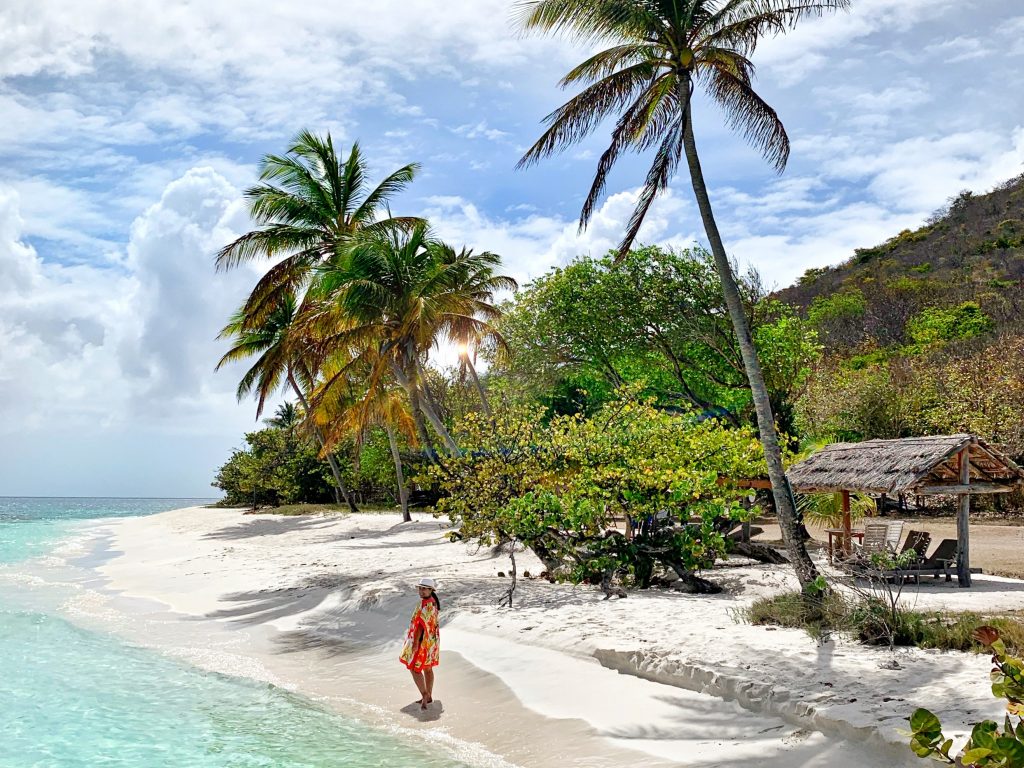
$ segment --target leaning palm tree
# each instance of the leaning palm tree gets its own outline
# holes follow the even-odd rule
[[[585,228],[604,192],[609,172],[624,152],[654,149],[654,158],[618,251],[621,259],[632,245],[652,203],[669,185],[684,157],[735,332],[749,383],[779,519],[798,578],[806,591],[818,575],[802,541],[793,497],[786,479],[773,414],[737,283],[714,217],[695,142],[692,115],[694,89],[701,87],[724,110],[728,124],[739,131],[781,173],[789,156],[789,140],[777,113],[754,91],[751,55],[763,37],[784,33],[804,18],[847,8],[851,0],[533,0],[519,4],[519,20],[524,30],[565,34],[586,45],[609,45],[570,71],[560,82],[564,88],[583,86],[580,92],[546,118],[549,127],[519,162],[523,167],[579,142],[610,117],[615,120],[610,144],[601,157],[581,214],[580,225]]]
[[[242,377],[236,391],[239,401],[250,395],[257,399],[257,419],[262,414],[267,398],[277,391],[290,386],[308,415],[310,411],[310,405],[300,380],[304,382],[307,390],[312,386],[312,378],[296,323],[298,305],[294,295],[288,292],[279,292],[275,306],[257,325],[243,307],[236,311],[218,337],[232,339],[232,346],[217,363],[216,370],[231,362],[257,357],[255,362]],[[333,454],[328,452],[326,456],[335,484],[335,496],[338,503],[343,499],[352,512],[358,511],[343,481],[339,467]],[[323,432],[314,426],[314,433],[322,447],[324,443]]]
[[[217,269],[228,269],[256,259],[279,259],[257,283],[243,309],[256,324],[277,305],[277,295],[281,293],[301,294],[316,267],[363,233],[372,234],[415,225],[420,219],[385,215],[390,198],[402,191],[414,178],[418,164],[408,164],[391,173],[372,189],[369,184],[367,162],[356,142],[345,159],[338,158],[330,132],[324,138],[305,130],[298,135],[284,155],[266,155],[260,163],[260,183],[245,191],[250,214],[258,226],[220,250],[216,257]]]

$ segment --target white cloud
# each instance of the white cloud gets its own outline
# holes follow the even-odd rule
[[[190,432],[209,430],[211,422],[239,426],[246,420],[232,408],[235,370],[214,376],[213,368],[224,347],[213,339],[232,307],[239,302],[257,273],[249,269],[226,275],[214,275],[212,254],[246,224],[238,190],[211,168],[196,168],[168,185],[160,200],[137,219],[130,234],[124,268],[95,265],[64,266],[42,261],[33,249],[23,242],[17,192],[0,187],[0,428],[6,432],[94,427],[163,425],[167,429]]]
[[[761,71],[786,86],[792,86],[832,65],[833,54],[840,50],[855,57],[864,40],[881,31],[903,31],[923,21],[932,21],[954,7],[962,10],[964,4],[955,0],[858,0],[848,13],[831,14],[821,18],[804,20],[793,30],[784,35],[765,40],[759,47],[755,59]]]
[[[933,55],[940,59],[944,63],[952,64],[990,56],[992,52],[979,38],[964,36],[957,37],[928,45],[925,49],[925,53]]]
[[[618,246],[637,199],[638,189],[612,194],[595,212],[587,229],[579,233],[577,221],[550,214],[536,213],[521,218],[505,219],[488,216],[472,203],[457,196],[431,197],[421,215],[428,217],[441,238],[456,245],[465,245],[476,250],[489,250],[502,256],[506,270],[521,283],[534,279],[552,267],[565,264],[578,256],[600,256]],[[693,207],[670,190],[654,203],[637,238],[637,244],[655,243],[682,246],[690,245],[696,238],[692,211]]]
[[[492,141],[498,141],[509,137],[511,134],[505,131],[489,127],[486,121],[481,121],[474,124],[471,123],[458,126],[452,129],[454,133],[469,139],[485,138]]]

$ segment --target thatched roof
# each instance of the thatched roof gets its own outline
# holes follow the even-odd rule
[[[1024,471],[1006,456],[977,437],[969,434],[950,435],[832,444],[790,468],[787,474],[794,492],[824,492],[849,491],[896,494],[903,493],[935,494],[944,492],[943,486],[959,486],[958,453],[965,448],[969,450],[971,492],[997,492],[1024,481]],[[948,488],[945,492],[956,493],[956,489]]]

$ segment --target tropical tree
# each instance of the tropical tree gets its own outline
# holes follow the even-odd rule
[[[300,381],[311,388],[313,378],[308,363],[308,346],[304,345],[297,324],[298,304],[293,293],[283,291],[276,294],[276,304],[259,324],[255,323],[245,306],[236,311],[218,337],[231,339],[233,344],[216,365],[217,371],[230,362],[258,357],[240,380],[236,393],[239,401],[252,394],[257,400],[257,419],[262,414],[267,398],[277,391],[290,386],[307,414],[311,413],[309,402]],[[326,455],[336,486],[336,499],[340,504],[342,497],[353,513],[358,510],[344,483],[336,458],[330,451]],[[318,426],[314,426],[314,432],[320,444],[324,446],[324,435]]]
[[[692,111],[694,90],[700,85],[725,112],[728,124],[738,130],[781,173],[789,156],[789,140],[778,114],[754,91],[752,54],[763,36],[785,33],[802,19],[849,7],[850,0],[532,0],[519,4],[520,22],[524,30],[566,34],[582,44],[609,45],[570,71],[560,82],[564,88],[583,86],[581,91],[547,117],[548,128],[519,162],[525,167],[583,140],[608,118],[615,118],[610,144],[602,155],[581,213],[581,226],[586,226],[605,190],[609,172],[624,152],[654,149],[654,158],[619,249],[620,258],[628,252],[655,198],[668,187],[684,157],[723,290],[750,385],[779,520],[798,578],[806,591],[818,576],[803,544],[793,497],[785,477],[780,445],[768,393],[733,270],[715,220],[694,137]]]
[[[356,453],[360,452],[369,431],[376,426],[385,430],[395,471],[399,503],[404,522],[411,521],[408,503],[408,492],[398,439],[399,435],[412,444],[416,443],[416,426],[403,398],[399,394],[393,382],[373,382],[374,367],[368,356],[364,356],[362,365],[354,368],[346,357],[335,355],[323,369],[324,382],[313,396],[314,417],[324,432],[324,452],[328,453],[340,441],[350,437],[354,439]]]
[[[294,404],[289,401],[279,405],[273,416],[263,420],[267,426],[286,431],[286,432],[292,435],[300,425],[302,420],[299,411],[295,408]]]
[[[323,304],[324,310],[314,323],[327,348],[350,350],[352,365],[369,364],[368,389],[385,386],[390,375],[406,391],[418,438],[429,454],[431,442],[424,420],[428,421],[451,455],[459,455],[459,447],[443,422],[425,382],[424,367],[429,352],[441,339],[451,339],[468,328],[485,335],[494,333],[492,323],[501,312],[489,299],[497,289],[516,285],[509,277],[493,274],[500,258],[489,252],[456,251],[433,238],[424,222],[407,229],[394,229],[360,239],[321,268],[313,292]]]
[[[452,316],[445,325],[449,340],[455,343],[459,353],[460,366],[469,376],[479,396],[484,414],[492,415],[486,392],[482,384],[475,366],[476,350],[483,344],[489,344],[495,348],[503,348],[507,346],[504,338],[493,325],[477,323],[476,313],[493,320],[499,316],[494,311],[494,294],[498,289],[518,290],[518,283],[509,276],[495,274],[495,270],[500,264],[500,257],[489,252],[474,255],[472,250],[464,248],[458,253],[450,246],[442,243],[437,246],[438,256],[447,264],[459,267],[462,271],[454,281],[475,302],[474,314],[470,316]]]
[[[220,250],[216,257],[217,269],[228,269],[256,259],[279,259],[258,282],[245,305],[245,313],[257,324],[278,305],[277,296],[283,292],[300,296],[316,268],[362,234],[371,235],[420,223],[420,219],[385,215],[390,200],[412,181],[419,166],[410,163],[388,175],[374,188],[369,186],[367,162],[356,142],[344,160],[338,157],[330,133],[323,137],[304,130],[294,140],[284,155],[266,155],[260,163],[260,183],[245,191],[250,214],[257,226]]]

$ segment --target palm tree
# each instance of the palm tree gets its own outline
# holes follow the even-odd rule
[[[354,435],[357,452],[362,445],[368,430],[374,426],[381,426],[386,432],[395,469],[398,495],[403,521],[411,521],[408,503],[408,493],[397,436],[401,433],[411,444],[416,442],[416,426],[404,402],[392,385],[366,386],[367,382],[372,380],[372,366],[364,362],[360,370],[353,368],[346,359],[339,366],[337,361],[327,364],[324,373],[325,384],[319,388],[314,398],[317,419],[325,424],[324,450],[329,451],[339,440]],[[353,379],[365,387],[362,397],[353,398],[351,394]]]
[[[273,416],[263,420],[267,426],[293,433],[302,421],[299,412],[291,402],[284,402],[278,406]]]
[[[495,274],[495,270],[500,266],[500,257],[490,252],[484,252],[474,255],[472,250],[464,248],[458,253],[449,245],[439,244],[437,248],[439,257],[449,264],[458,265],[462,270],[459,280],[463,290],[471,296],[477,305],[477,312],[489,321],[496,320],[501,313],[494,304],[494,292],[501,289],[513,291],[518,289],[518,282],[508,276]],[[492,325],[482,326],[474,319],[455,316],[450,319],[447,325],[447,335],[457,348],[462,370],[468,373],[479,396],[484,413],[490,418],[492,414],[486,393],[475,367],[476,350],[483,342],[490,342],[501,348],[507,347],[504,338]]]
[[[221,249],[216,258],[217,269],[228,269],[258,258],[279,259],[258,282],[243,309],[256,324],[277,305],[276,296],[284,291],[300,296],[316,267],[332,257],[340,249],[362,234],[373,234],[413,226],[422,220],[416,218],[383,216],[391,197],[400,192],[412,181],[419,166],[410,163],[387,175],[374,189],[369,187],[366,161],[357,142],[343,161],[338,157],[329,132],[324,138],[306,130],[296,137],[284,155],[266,155],[260,163],[260,183],[245,191],[251,216],[258,226]]]
[[[562,87],[584,86],[580,92],[544,119],[549,127],[519,162],[523,167],[571,146],[592,133],[607,118],[615,118],[610,144],[602,155],[581,213],[580,225],[585,228],[604,192],[609,172],[624,151],[655,150],[654,158],[618,251],[620,260],[630,248],[655,197],[669,186],[684,156],[749,381],[779,521],[797,574],[805,592],[818,576],[803,544],[792,494],[786,479],[773,413],[735,277],[715,220],[694,139],[692,111],[694,89],[700,85],[725,112],[727,120],[781,173],[789,157],[789,139],[777,114],[754,90],[751,56],[762,37],[784,33],[804,18],[847,8],[851,0],[532,0],[518,4],[522,28],[547,33],[564,33],[582,44],[609,45],[570,71],[561,81]]]
[[[255,324],[243,305],[233,316],[217,338],[231,338],[233,345],[222,357],[214,370],[220,370],[226,363],[258,356],[256,361],[242,377],[236,392],[239,401],[252,394],[257,400],[257,419],[262,414],[267,398],[280,389],[290,385],[308,416],[311,412],[308,400],[298,379],[303,379],[310,388],[313,379],[307,361],[302,358],[304,350],[297,332],[297,301],[292,293],[283,291],[276,294],[277,303],[260,324]],[[340,469],[333,454],[328,452],[326,456],[336,485],[335,494],[338,504],[343,499],[353,513],[358,511],[342,479]],[[324,443],[323,432],[315,425],[313,431],[322,447]]]
[[[389,373],[407,393],[418,437],[430,456],[430,439],[424,419],[431,425],[451,455],[459,455],[459,449],[429,397],[423,374],[428,353],[441,339],[450,338],[461,328],[474,328],[483,333],[494,333],[491,323],[501,313],[489,299],[496,290],[515,284],[509,277],[493,274],[500,258],[490,253],[475,254],[465,249],[459,252],[435,240],[423,222],[407,230],[395,229],[356,241],[319,270],[319,279],[311,291],[329,309],[318,322],[327,347],[351,349],[353,364],[370,364],[370,389],[385,381]]]

